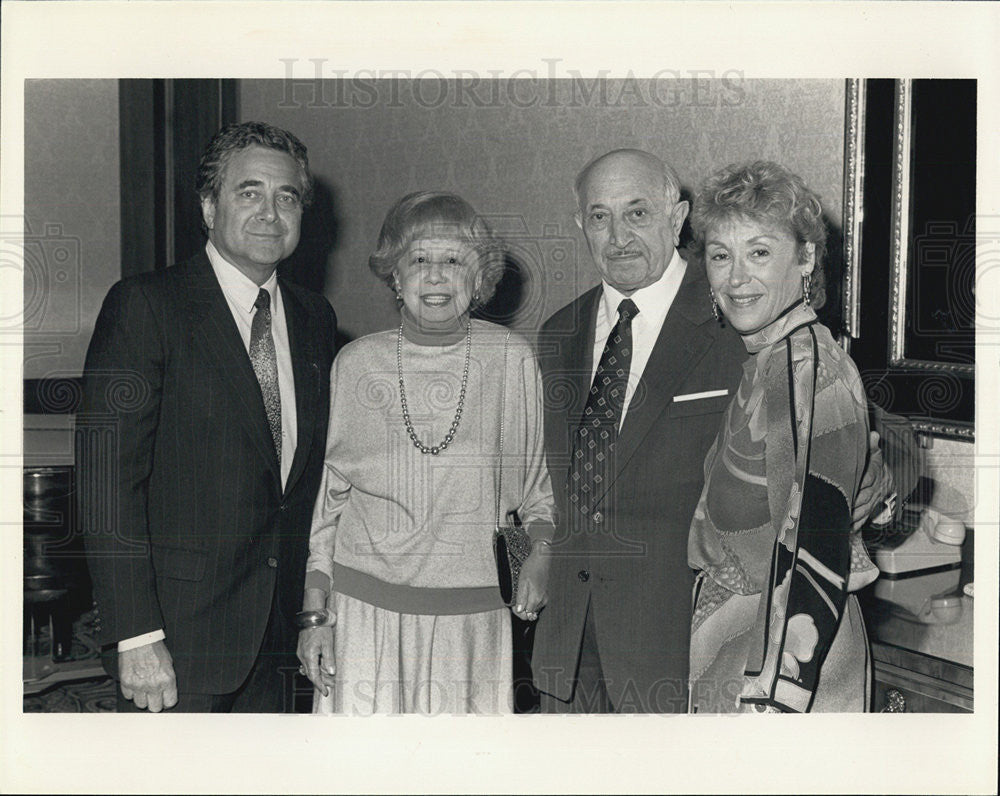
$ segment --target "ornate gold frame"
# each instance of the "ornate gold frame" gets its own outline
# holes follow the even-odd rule
[[[846,89],[843,222],[844,240],[844,289],[845,329],[850,338],[857,339],[860,335],[861,225],[863,217],[863,183],[865,168],[865,158],[864,145],[866,88],[864,80],[848,79]]]
[[[912,80],[897,79],[894,92],[891,191],[892,195],[889,250],[891,266],[888,314],[888,368],[916,373],[943,374],[963,379],[975,379],[975,365],[941,362],[907,357],[905,351],[906,295],[910,249],[910,215],[912,203],[910,180],[912,156]],[[866,130],[867,80],[850,78],[846,81],[845,116],[843,230],[844,238],[844,328],[847,334],[847,347],[861,336],[862,225],[864,220],[864,193],[866,165]],[[913,419],[915,428],[929,435],[974,441],[974,425],[935,420]]]
[[[974,377],[975,366],[970,364],[945,363],[927,360],[909,358],[905,356],[906,292],[909,261],[909,216],[912,196],[910,190],[911,144],[912,80],[906,79],[896,80],[895,137],[893,152],[893,174],[892,273],[889,334],[890,364],[902,368],[952,374],[957,376]]]

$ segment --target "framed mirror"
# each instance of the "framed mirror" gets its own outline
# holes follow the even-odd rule
[[[908,416],[926,434],[974,440],[976,173],[976,80],[848,80],[846,95],[844,256],[845,332],[870,400],[888,411]]]

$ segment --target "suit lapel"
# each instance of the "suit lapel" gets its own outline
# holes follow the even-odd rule
[[[304,469],[309,453],[317,418],[320,370],[316,358],[316,352],[305,309],[284,280],[280,281],[294,377],[297,435],[295,451],[285,488],[286,493],[291,491]]]
[[[259,384],[228,304],[205,253],[201,252],[189,263],[191,274],[187,297],[192,345],[201,350],[208,361],[223,377],[223,381],[229,388],[229,397],[238,410],[236,420],[242,424],[258,453],[268,462],[277,490],[281,492],[280,469],[269,426]]]
[[[570,435],[576,429],[583,413],[592,384],[593,352],[595,343],[596,317],[602,287],[599,285],[583,297],[574,318],[575,332],[568,341],[564,351],[564,364],[567,372],[573,380],[573,394],[574,401],[568,416],[571,422]]]
[[[615,471],[608,488],[614,483],[656,421],[671,404],[677,389],[713,342],[711,321],[712,317],[706,298],[708,291],[707,280],[689,264],[684,281],[667,315],[630,403],[615,449]]]
[[[593,347],[595,316],[600,291],[599,287],[584,294],[547,321],[538,339],[538,354],[544,380],[546,449],[556,497],[561,509],[565,511],[566,482],[575,431],[583,411],[591,384],[590,365]]]

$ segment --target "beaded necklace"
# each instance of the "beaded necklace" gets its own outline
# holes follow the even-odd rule
[[[403,374],[402,356],[403,324],[400,324],[397,337],[397,367],[402,416],[409,437],[415,446],[424,454],[438,455],[450,445],[459,426],[464,405],[470,364],[472,328],[472,324],[470,319],[467,329],[464,366],[458,403],[453,421],[443,441],[436,446],[426,446],[418,437],[412,424],[409,413]]]

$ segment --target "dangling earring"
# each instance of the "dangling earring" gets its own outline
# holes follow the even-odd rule
[[[719,307],[713,292],[710,288],[710,295],[713,315],[716,321],[720,321],[721,320]]]
[[[810,306],[811,302],[811,273],[802,273],[802,287],[803,301],[806,306]]]

